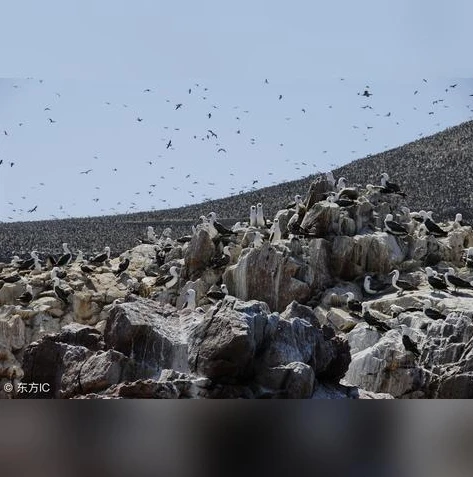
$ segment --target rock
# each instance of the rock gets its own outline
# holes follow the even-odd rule
[[[301,227],[317,237],[321,238],[325,238],[331,235],[337,234],[339,229],[340,207],[336,204],[324,201],[316,204],[306,213],[303,220],[302,219]]]
[[[96,324],[99,320],[101,308],[97,303],[93,301],[93,293],[86,291],[80,291],[74,293],[72,297],[72,306],[75,317],[75,321],[86,324]]]
[[[201,228],[192,238],[184,254],[184,266],[181,271],[181,277],[185,280],[190,280],[195,281],[208,266],[213,256],[215,256],[216,250],[215,246],[208,232]]]
[[[15,300],[25,291],[25,285],[20,281],[13,283],[5,283],[0,289],[0,305],[16,304]]]
[[[293,277],[295,277],[302,264],[291,257],[278,250],[267,242],[260,248],[247,249],[247,254],[242,253],[236,265],[228,266],[223,276],[223,281],[227,286],[230,294],[246,301],[255,299],[266,302],[272,310],[281,311],[293,300],[304,303],[310,295],[310,289],[308,284]]]
[[[175,313],[175,309],[168,305],[164,306],[150,300],[139,298],[136,301],[117,305],[111,310],[104,333],[104,338],[107,349],[113,349],[122,353],[135,361],[137,368],[137,378],[144,378],[156,376],[161,369],[170,368],[184,372],[188,371],[187,356],[187,344],[188,336],[194,325],[195,314],[181,317]]]
[[[306,204],[307,210],[311,209],[315,204],[325,199],[328,192],[334,190],[330,184],[325,177],[319,175],[316,180],[312,182],[309,188]]]
[[[287,364],[267,369],[266,372],[258,375],[258,383],[271,394],[274,393],[276,397],[283,398],[302,399],[306,399],[311,397],[313,393],[315,382],[315,375],[313,370],[308,364],[297,362]]]
[[[378,273],[386,275],[393,269],[397,267],[405,258],[408,250],[406,245],[399,246],[402,242],[392,235],[382,232],[378,232],[368,235],[357,235],[353,237],[340,236],[334,238],[332,249],[332,274],[346,280],[352,280],[367,273]]]
[[[22,319],[18,315],[14,315],[6,318],[0,319],[0,345],[5,346],[8,350],[13,351],[17,351],[24,347],[26,343],[25,336],[25,325]]]

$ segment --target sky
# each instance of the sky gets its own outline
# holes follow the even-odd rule
[[[325,171],[359,158],[392,148],[473,118],[473,83],[469,48],[472,43],[469,23],[473,13],[472,2],[410,1],[259,2],[243,0],[235,4],[213,1],[62,1],[39,2],[22,1],[3,6],[0,28],[2,59],[0,67],[0,179],[0,220],[5,222],[114,214],[171,208],[239,193]]]

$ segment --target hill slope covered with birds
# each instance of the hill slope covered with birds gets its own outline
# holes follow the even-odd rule
[[[266,216],[271,219],[282,205],[292,201],[295,194],[306,192],[316,175],[312,175],[304,178],[224,198],[180,208],[111,216],[30,222],[3,223],[0,227],[0,260],[10,259],[12,254],[24,255],[33,249],[54,253],[61,251],[61,242],[67,242],[75,249],[80,249],[88,253],[99,251],[107,244],[112,247],[112,257],[137,244],[144,235],[147,225],[153,225],[158,235],[165,227],[172,227],[174,237],[190,233],[191,226],[198,221],[199,216],[215,211],[223,222],[229,224],[239,220],[248,220],[250,206],[258,202],[263,203]],[[462,213],[465,221],[473,222],[473,120],[435,134],[387,151],[354,161],[333,171],[336,178],[345,177],[349,185],[358,184],[364,186],[368,183],[379,184],[381,172],[387,172],[393,182],[397,183],[407,195],[407,202],[412,210],[433,210],[435,221],[452,220],[457,212]]]

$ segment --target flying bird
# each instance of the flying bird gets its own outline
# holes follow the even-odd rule
[[[38,205],[35,205],[33,208],[27,211],[29,213],[35,212],[37,209]]]
[[[170,148],[172,144],[171,140],[169,140],[166,146],[166,149],[169,149]]]
[[[87,174],[91,172],[92,171],[94,170],[92,169],[88,169],[88,170],[80,172],[80,174]]]

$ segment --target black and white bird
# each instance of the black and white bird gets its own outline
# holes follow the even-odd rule
[[[27,283],[25,291],[17,298],[17,300],[22,306],[26,306],[32,301],[33,297],[33,292],[32,287],[29,283],[28,285]]]
[[[473,247],[468,247],[470,248],[464,249],[464,256],[465,264],[467,268],[473,268]]]
[[[51,280],[54,280],[54,278],[64,279],[67,275],[67,273],[63,270],[62,270],[58,267],[53,267],[53,268],[50,273],[50,276]]]
[[[392,280],[392,286],[398,290],[398,296],[402,295],[405,291],[413,291],[419,289],[415,285],[405,280],[400,280],[399,277],[400,273],[399,270],[393,270],[389,275],[393,275]]]
[[[219,222],[216,219],[217,216],[215,212],[211,212],[208,214],[209,224],[215,228],[220,235],[236,235],[237,233],[229,229],[224,226]]]
[[[423,313],[429,318],[434,319],[432,320],[444,319],[447,317],[446,316],[436,309],[435,310],[432,306],[431,300],[426,299],[424,300],[423,301]]]
[[[221,300],[227,296],[228,294],[228,289],[226,285],[225,284],[221,284],[220,286],[220,290],[216,290],[210,291],[206,294],[207,297],[214,300]]]
[[[64,253],[58,260],[55,265],[57,267],[67,266],[71,261],[72,259],[72,254],[68,247],[68,243],[63,243],[62,245]]]
[[[70,293],[60,286],[60,279],[56,277],[53,281],[54,282],[53,286],[53,290],[57,298],[64,302],[66,305],[68,302],[68,298],[70,294]]]
[[[169,289],[175,286],[178,281],[179,277],[178,267],[174,266],[170,266],[169,272],[164,275],[159,275],[156,280],[155,285],[158,286],[163,286],[167,289]]]
[[[420,211],[421,214],[424,222],[424,224],[429,234],[434,236],[437,237],[446,237],[448,234],[448,232],[442,229],[429,217],[428,213],[424,211]]]
[[[4,275],[0,276],[0,281],[1,281],[5,283],[15,283],[21,280],[22,279],[21,275],[15,272],[16,273],[12,273],[9,275]]]
[[[127,251],[124,256],[123,260],[121,261],[120,262],[116,270],[113,270],[113,273],[118,276],[122,273],[127,270],[130,264],[131,255],[131,251]]]
[[[427,278],[428,282],[432,289],[440,291],[449,291],[448,286],[445,280],[436,272],[430,267],[425,267],[425,271],[427,275]]]
[[[408,235],[408,231],[406,227],[397,222],[393,220],[393,215],[391,214],[387,214],[384,221],[385,229],[388,232],[394,235],[400,236],[403,235]]]
[[[455,276],[455,272],[453,267],[449,267],[447,272],[444,275],[445,281],[447,285],[454,288],[456,293],[458,288],[469,289],[473,289],[473,282],[465,280],[459,277]]]
[[[20,263],[19,267],[18,267],[20,271],[34,269],[35,265],[39,259],[37,251],[32,251],[30,254],[30,259],[25,260]]]
[[[467,223],[464,220],[463,222],[463,217],[461,213],[457,213],[455,217],[455,219],[452,225],[452,226],[453,229],[457,229],[461,227],[471,227],[471,224]]]
[[[396,184],[389,181],[389,175],[385,172],[384,171],[381,175],[381,186],[385,188],[390,193],[400,193],[401,191],[400,186]]]
[[[213,269],[225,267],[230,263],[231,259],[231,257],[230,246],[224,246],[222,255],[213,259],[210,265]]]
[[[110,247],[106,246],[103,253],[97,255],[89,259],[89,263],[95,264],[96,265],[101,264],[110,259]]]
[[[337,191],[341,191],[341,190],[346,188],[347,186],[347,179],[344,177],[340,177],[337,182],[336,187]]]
[[[190,288],[186,291],[185,296],[185,302],[182,307],[182,309],[186,309],[195,310],[196,308],[196,294],[195,290]]]
[[[380,320],[370,313],[369,308],[369,302],[362,302],[362,317],[365,322],[371,327],[375,327],[379,332],[388,332],[392,328],[386,323]]]
[[[352,292],[348,292],[343,295],[347,297],[346,304],[347,308],[351,311],[358,313],[360,313],[363,311],[362,308],[362,304],[359,300],[355,300],[355,296]]]
[[[368,294],[371,295],[376,295],[383,292],[384,291],[391,287],[391,284],[382,282],[376,281],[371,276],[367,275],[364,279],[363,286],[364,291]]]

